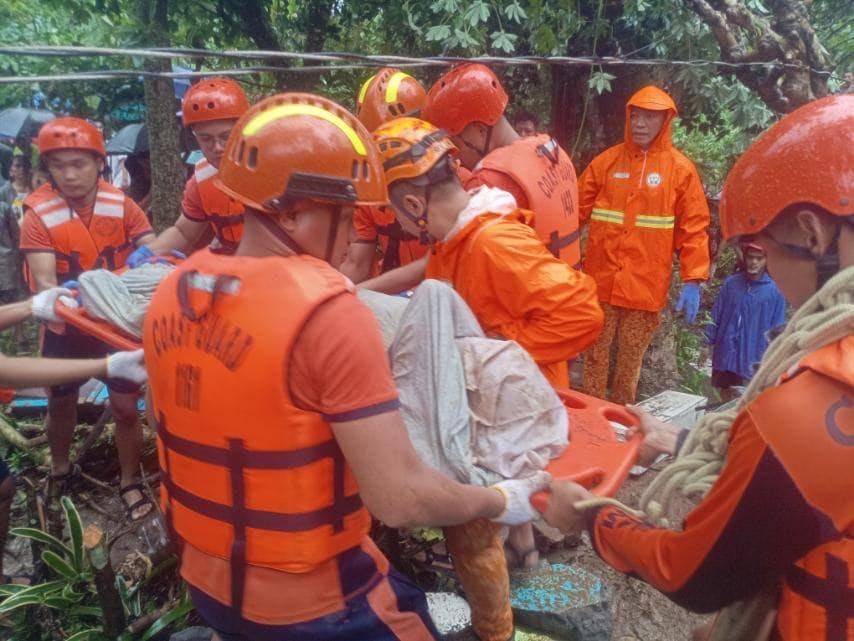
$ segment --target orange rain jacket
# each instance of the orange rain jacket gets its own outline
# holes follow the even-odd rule
[[[471,308],[486,334],[515,340],[531,355],[552,385],[558,387],[568,387],[566,362],[580,353],[597,338],[603,324],[603,314],[596,299],[595,284],[591,278],[552,255],[534,230],[532,212],[518,209],[501,213],[487,209],[466,223],[451,239],[436,244],[427,264],[426,277],[448,281]],[[488,193],[502,195],[512,202],[511,195],[496,189],[482,188],[473,195],[489,207]]]
[[[599,300],[615,306],[658,312],[666,305],[674,250],[679,256],[682,281],[706,280],[709,275],[709,248],[707,231],[710,215],[700,179],[692,162],[672,146],[671,123],[677,112],[671,96],[656,87],[648,86],[637,92],[628,102],[626,108],[625,142],[610,148],[595,158],[583,173],[579,182],[580,220],[591,224],[582,268],[596,280]],[[633,106],[658,110],[665,106],[669,114],[658,136],[645,152],[631,141],[629,112]]]

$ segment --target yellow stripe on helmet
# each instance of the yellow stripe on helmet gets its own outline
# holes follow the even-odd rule
[[[359,92],[357,101],[360,106],[364,101],[368,90],[372,82],[376,78],[377,74],[374,74],[365,81],[362,85]]]
[[[322,108],[313,105],[297,104],[288,104],[276,107],[258,114],[245,125],[242,131],[242,135],[249,136],[256,134],[267,125],[284,118],[303,115],[319,118],[332,124],[344,133],[351,143],[356,153],[363,156],[367,155],[366,147],[354,129],[338,116]]]
[[[386,90],[385,100],[387,104],[390,104],[398,101],[398,94],[400,85],[403,80],[407,78],[413,78],[410,75],[400,71],[394,73],[389,80]]]

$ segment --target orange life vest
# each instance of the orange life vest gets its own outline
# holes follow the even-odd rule
[[[236,250],[242,237],[244,206],[226,194],[214,185],[213,179],[219,171],[205,159],[196,162],[194,175],[196,180],[203,208],[218,240],[221,246],[216,252],[232,255]]]
[[[290,352],[302,328],[317,307],[330,298],[352,290],[352,285],[325,263],[305,256],[256,258],[218,256],[206,250],[195,253],[160,285],[146,314],[143,338],[158,435],[158,450],[163,479],[161,497],[172,533],[201,551],[231,562],[231,606],[240,613],[246,565],[262,566],[293,573],[304,573],[360,544],[370,529],[370,516],[361,503],[357,485],[328,424],[319,414],[296,407],[289,395]]]
[[[48,233],[55,252],[57,280],[61,283],[67,280],[75,279],[84,271],[101,268],[115,270],[124,266],[127,257],[133,248],[133,241],[127,237],[124,221],[125,193],[100,179],[91,218],[87,226],[59,192],[48,182],[25,198],[24,207],[31,210],[38,216]],[[28,273],[31,288],[35,291],[35,285]]]
[[[509,145],[493,150],[482,160],[481,167],[506,174],[522,188],[528,200],[527,208],[535,213],[534,228],[551,253],[560,258],[575,268],[579,268],[581,259],[579,237],[578,189],[575,169],[569,157],[553,138],[543,135],[521,138]]]
[[[854,344],[854,335],[827,346],[804,359],[796,372],[780,385],[765,391],[747,408],[757,428],[810,504],[828,517],[839,536],[807,552],[789,569],[783,585],[777,621],[778,634],[783,641],[854,641],[854,488]]]

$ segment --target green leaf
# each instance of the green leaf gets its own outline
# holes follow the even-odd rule
[[[10,534],[21,537],[29,538],[54,548],[56,552],[63,554],[72,555],[70,548],[64,544],[57,538],[39,529],[26,527],[10,528]]]
[[[617,77],[606,72],[599,71],[592,73],[588,81],[588,86],[591,88],[596,90],[598,94],[611,91],[611,81]]]
[[[70,580],[75,580],[78,576],[78,572],[65,560],[52,551],[46,549],[41,556],[43,561],[58,574]]]
[[[160,632],[174,622],[183,617],[193,610],[192,603],[184,603],[166,613],[156,620],[147,630],[140,641],[148,641],[154,637]]]
[[[85,555],[83,544],[83,528],[81,518],[74,504],[68,496],[62,496],[61,502],[70,531],[71,547],[74,568],[79,572],[83,569]]]
[[[78,632],[68,637],[65,641],[99,641],[104,638],[102,629],[89,629]]]
[[[492,42],[492,46],[497,49],[499,49],[508,53],[512,53],[515,49],[515,44],[518,37],[514,34],[510,34],[503,31],[498,31],[491,34]]]
[[[429,28],[427,31],[425,37],[427,41],[445,41],[451,34],[451,28],[447,25],[437,25]]]
[[[19,590],[13,595],[3,601],[4,604],[12,599],[16,599],[20,597],[33,596],[43,597],[59,591],[66,585],[66,581],[61,580],[52,581],[30,586],[23,586],[24,590]]]
[[[42,604],[47,607],[61,610],[65,610],[75,605],[73,600],[58,596],[52,595],[54,596],[48,596],[43,599]]]
[[[43,597],[38,595],[32,595],[21,597],[19,595],[15,595],[15,597],[8,599],[1,604],[0,605],[0,614],[5,614],[21,607],[40,604]]]
[[[30,587],[26,585],[14,584],[2,584],[0,587],[0,596],[8,596],[16,594]]]

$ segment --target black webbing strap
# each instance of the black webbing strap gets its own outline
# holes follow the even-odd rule
[[[787,574],[787,583],[792,590],[804,598],[825,609],[826,623],[826,634],[824,639],[815,641],[846,641],[847,622],[854,617],[854,588],[849,587],[849,573],[851,569],[846,559],[825,553],[827,578],[818,577],[795,565],[791,567]]]
[[[580,231],[578,229],[565,236],[560,237],[557,231],[552,231],[549,237],[548,249],[555,257],[559,257],[560,251],[574,242],[577,241],[580,236]]]
[[[238,617],[242,617],[242,610],[246,570],[246,525],[245,486],[243,471],[245,450],[241,439],[229,439],[229,452],[231,489],[232,493],[231,522],[233,529],[233,539],[230,557],[231,591],[231,606]]]

